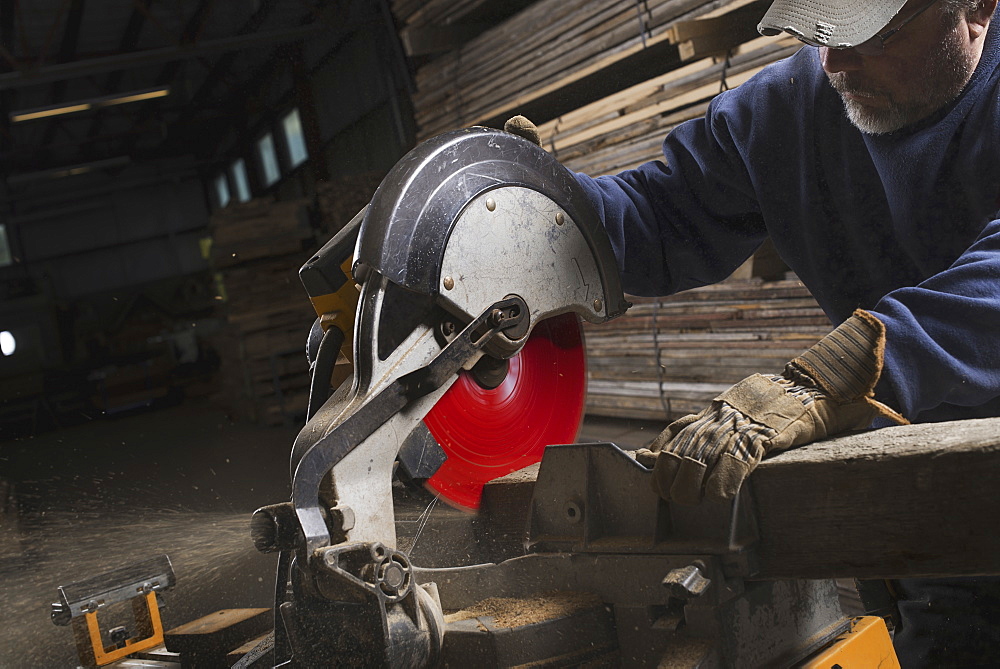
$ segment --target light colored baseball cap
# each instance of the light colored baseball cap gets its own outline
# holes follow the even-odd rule
[[[758,30],[762,35],[771,36],[786,32],[813,46],[840,48],[854,47],[870,39],[889,23],[905,4],[907,0],[775,0],[758,25]]]

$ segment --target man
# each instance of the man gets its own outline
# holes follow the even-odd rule
[[[998,0],[776,0],[758,27],[763,34],[791,33],[810,46],[714,100],[705,118],[678,126],[663,142],[664,158],[612,177],[578,177],[603,219],[617,257],[627,293],[662,296],[724,279],[769,235],[783,259],[805,283],[838,328],[775,376],[756,375],[734,386],[699,414],[676,421],[654,443],[654,478],[661,496],[682,503],[731,498],[763,456],[847,430],[898,423],[1000,416],[1000,29],[989,29]],[[920,580],[898,582],[903,625],[895,640],[903,666],[976,666],[1000,657],[1000,590],[995,579]]]

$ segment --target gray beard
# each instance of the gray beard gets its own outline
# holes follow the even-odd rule
[[[828,74],[831,85],[840,93],[848,119],[856,127],[863,132],[874,135],[890,133],[920,121],[943,107],[958,97],[971,77],[974,70],[974,61],[964,52],[956,31],[951,31],[938,45],[934,52],[929,55],[927,69],[917,85],[905,93],[906,99],[899,100],[884,90],[852,82],[852,73],[840,72]],[[868,108],[844,96],[847,92],[865,95],[874,95],[888,100],[890,105],[881,109]]]

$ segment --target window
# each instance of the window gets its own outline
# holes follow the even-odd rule
[[[273,136],[270,132],[257,141],[257,147],[261,169],[261,174],[265,187],[269,187],[279,180],[281,175],[278,163]]]
[[[246,202],[251,199],[251,195],[245,161],[241,158],[234,161],[230,166],[229,172],[234,188],[236,199],[240,202]]]
[[[291,168],[295,168],[307,160],[308,156],[299,113],[297,107],[283,117],[281,124],[287,150],[288,163]]]
[[[11,265],[13,260],[8,241],[6,232],[6,228],[4,224],[0,224],[0,267],[3,267]]]
[[[213,184],[217,203],[219,208],[227,206],[230,200],[230,193],[226,175],[224,173],[218,175],[214,180]]]

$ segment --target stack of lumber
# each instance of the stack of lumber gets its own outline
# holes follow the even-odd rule
[[[275,202],[259,198],[244,204],[234,204],[211,215],[210,228],[213,240],[211,258],[225,303],[226,326],[214,341],[220,360],[220,389],[214,400],[239,418],[269,425],[294,422],[304,416],[307,405],[309,381],[305,350],[306,337],[315,315],[297,276],[297,271],[316,247],[313,231],[310,225],[305,201]]]
[[[795,278],[769,282],[757,279],[733,280],[661,298],[629,298],[635,305],[622,317],[604,324],[585,326],[588,357],[588,387],[587,410],[589,414],[669,421],[702,410],[712,398],[736,382],[754,373],[780,373],[785,363],[829,333],[833,327],[803,284]]]
[[[643,0],[639,2],[620,0],[540,0],[495,27],[421,67],[416,74],[417,91],[414,98],[419,138],[426,138],[451,129],[477,124],[517,113],[530,102],[614,66],[655,46],[661,46],[680,36],[670,30],[678,24],[728,7],[734,8],[749,4],[746,0]],[[676,47],[671,47],[674,63],[679,64]]]
[[[533,0],[505,0],[499,3],[492,0],[392,0],[391,8],[399,27],[400,40],[408,56],[412,57],[436,54],[456,48],[465,43],[531,4]]]
[[[357,174],[338,176],[316,184],[317,209],[321,220],[321,225],[327,237],[331,237],[345,225],[352,220],[355,215],[368,204],[384,176],[382,172],[366,172]]]
[[[539,126],[542,143],[568,168],[595,176],[615,173],[661,157],[661,145],[665,136],[678,124],[704,115],[712,98],[724,89],[737,87],[769,64],[793,54],[802,44],[791,38],[756,38],[732,50],[728,59],[704,58],[570,112]]]
[[[391,11],[399,22],[407,28],[455,24],[460,25],[487,20],[495,21],[510,16],[533,0],[509,0],[499,3],[494,0],[391,0]]]

